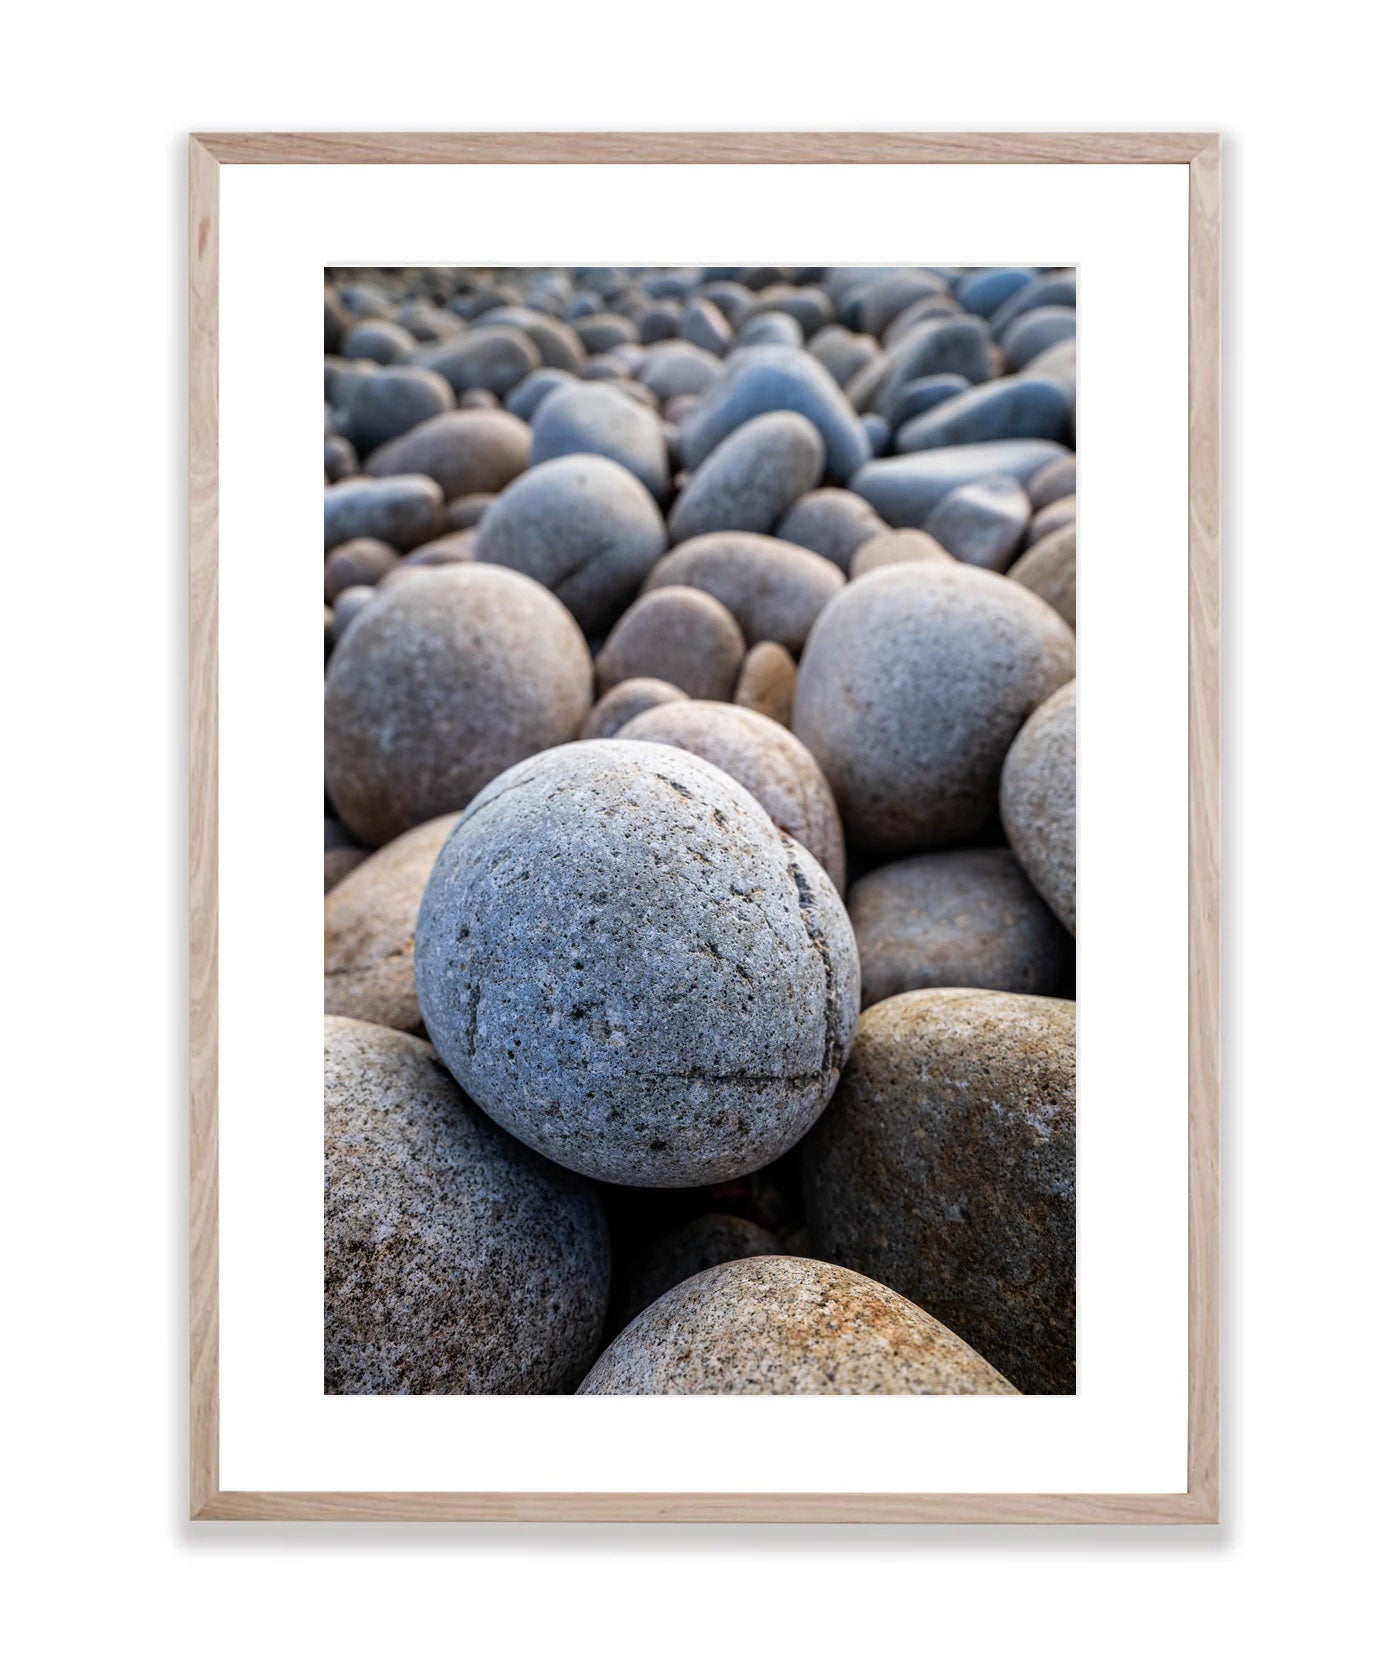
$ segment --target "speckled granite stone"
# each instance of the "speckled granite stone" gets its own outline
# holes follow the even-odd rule
[[[738,1259],[691,1277],[646,1308],[603,1353],[578,1390],[581,1395],[698,1394],[735,1395],[1012,1394],[1016,1391],[986,1360],[928,1314],[883,1286],[844,1268],[794,1257]]]
[[[615,1271],[613,1295],[608,1317],[613,1334],[625,1327],[646,1307],[689,1277],[718,1265],[738,1259],[782,1254],[786,1251],[775,1235],[750,1219],[719,1212],[702,1214],[645,1245],[625,1262],[619,1259]]]
[[[875,1277],[914,1301],[962,1336],[1026,1393],[1070,1393],[1075,1388],[1075,1186],[1076,1008],[1070,1001],[969,990],[927,990],[893,996],[865,1012],[836,1099],[802,1148],[809,1232],[817,1254]]]
[[[524,1394],[569,1392],[587,1368],[601,1334],[609,1280],[608,1236],[596,1194],[589,1185],[533,1155],[494,1126],[464,1098],[427,1044],[382,1026],[328,1016],[325,1023],[325,1391],[329,1394]]]
[[[854,1030],[859,990],[855,943],[844,908],[824,872],[733,779],[688,753],[644,742],[603,739],[540,754],[501,777],[475,800],[443,849],[424,896],[416,934],[416,985],[427,1029],[458,1081],[490,1116],[536,1150],[591,1176],[621,1184],[686,1186],[730,1180],[777,1158],[806,1132],[832,1094]]]
[[[1053,695],[1030,717],[1008,754],[1001,781],[1001,816],[1011,847],[1035,887],[1072,935],[1076,930],[1077,843],[1077,760],[1076,683],[1070,682]]]

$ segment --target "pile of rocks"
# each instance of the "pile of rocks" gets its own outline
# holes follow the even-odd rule
[[[326,1390],[335,1393],[1067,1393],[1075,1388],[1075,275],[1036,268],[335,271],[325,294],[325,624]]]

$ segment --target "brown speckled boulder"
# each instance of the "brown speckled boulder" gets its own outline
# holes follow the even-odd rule
[[[604,1352],[579,1388],[582,1395],[1015,1394],[1013,1387],[977,1352],[918,1307],[866,1277],[819,1261],[778,1256],[736,1260],[691,1277],[647,1307]]]
[[[426,1043],[380,1026],[328,1016],[325,1022],[324,1382],[327,1394],[521,1394],[570,1392],[588,1366],[601,1334],[609,1280],[608,1236],[601,1208],[591,1186],[530,1153],[489,1122],[461,1093]]]
[[[817,1254],[861,1270],[916,1302],[970,1343],[1027,1394],[1075,1392],[1075,1190],[1076,1008],[1070,1001],[969,990],[927,990],[894,996],[864,1012],[836,1098],[802,1148],[809,1233]]]

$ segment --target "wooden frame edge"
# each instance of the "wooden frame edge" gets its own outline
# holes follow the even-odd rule
[[[192,134],[189,141],[190,1517],[197,1521],[1215,1524],[1219,1522],[1219,873],[1220,136],[1217,134]],[[233,1491],[219,1488],[217,1246],[217,559],[218,559],[218,168],[223,164],[353,163],[1181,163],[1189,166],[1189,578],[1190,1080],[1188,1117],[1188,1476],[1186,1493],[1033,1495],[954,1494],[697,1494]]]

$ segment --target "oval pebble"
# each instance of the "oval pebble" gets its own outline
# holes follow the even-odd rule
[[[992,475],[1008,475],[1023,483],[1047,464],[1064,458],[1069,452],[1058,442],[1036,439],[1010,439],[932,449],[871,461],[856,474],[849,487],[864,498],[886,522],[899,526],[921,526],[943,498],[958,487]]]
[[[501,410],[458,409],[427,420],[382,446],[367,460],[366,469],[371,475],[425,474],[439,484],[445,499],[454,500],[471,495],[498,492],[524,472],[529,464],[531,429],[515,416]]]
[[[581,733],[581,739],[609,738],[616,735],[623,727],[649,708],[687,699],[685,692],[673,683],[658,678],[639,677],[625,679],[611,688],[599,699],[590,712]]]
[[[422,423],[453,409],[455,400],[451,387],[441,376],[421,367],[398,367],[381,370],[357,385],[346,410],[345,433],[363,457]],[[415,467],[403,467],[404,471],[420,470]]]
[[[348,588],[359,585],[376,585],[398,561],[398,554],[391,546],[374,538],[357,538],[340,545],[327,555],[324,578],[324,596],[327,604],[333,604],[338,594]]]
[[[662,558],[649,574],[643,589],[682,585],[703,590],[722,602],[733,614],[750,645],[765,640],[776,641],[795,654],[799,653],[818,614],[845,585],[845,577],[836,565],[809,551],[778,539],[750,533],[712,533],[683,542]]]
[[[1028,539],[1033,544],[1038,543],[1053,532],[1077,521],[1077,498],[1071,493],[1045,505],[1033,515],[1028,533]]]
[[[505,396],[531,372],[542,364],[542,358],[532,339],[516,326],[476,327],[456,337],[419,349],[415,358],[417,364],[440,373],[458,393],[475,388],[487,390],[498,396]]]
[[[377,479],[351,478],[326,488],[324,495],[324,548],[328,552],[357,537],[376,538],[403,552],[430,538],[437,530],[443,512],[443,495],[438,483],[422,474],[410,474]]]
[[[620,618],[597,656],[597,682],[603,692],[632,677],[660,678],[679,687],[688,698],[726,700],[731,696],[746,649],[742,631],[730,612],[713,595],[690,587],[665,587],[645,593]]]
[[[499,777],[467,811],[442,851],[425,893],[416,934],[416,983],[427,1029],[457,1081],[492,1118],[541,1154],[605,1182],[673,1187],[724,1182],[785,1154],[811,1126],[835,1087],[855,1026],[859,988],[854,941],[844,909],[825,875],[733,779],[688,753],[639,741],[583,741],[539,755]]]
[[[734,702],[771,719],[785,728],[790,728],[792,702],[796,679],[796,665],[791,654],[777,642],[765,641],[753,645],[746,655],[734,690]]]
[[[1071,934],[1076,933],[1076,762],[1076,682],[1068,682],[1035,711],[1013,743],[1001,773],[1000,815],[1011,847],[1033,885]]]
[[[821,480],[825,451],[817,428],[800,414],[782,411],[762,415],[738,427],[705,459],[678,498],[669,516],[671,540],[676,543],[714,531],[748,531],[768,533],[798,497],[812,491]]]
[[[621,391],[605,383],[570,382],[549,393],[534,414],[530,458],[532,466],[569,456],[596,455],[622,466],[659,501],[667,495],[670,479],[667,446],[655,415]]]
[[[1077,319],[1075,309],[1067,307],[1046,307],[1031,310],[1019,316],[1001,338],[1007,367],[1012,372],[1016,372],[1049,348],[1075,336]]]
[[[795,501],[776,528],[775,535],[781,540],[815,552],[848,572],[852,556],[864,541],[888,529],[886,524],[867,502],[849,490],[837,488],[815,489]]]
[[[1023,553],[1007,574],[1013,581],[1032,591],[1048,603],[1071,627],[1075,627],[1077,602],[1077,528],[1074,523],[1058,528]]]
[[[923,526],[957,560],[992,571],[1005,572],[1020,549],[1026,533],[1031,510],[1027,492],[1017,480],[1006,475],[993,475],[956,488],[940,501]]]
[[[1068,455],[1048,464],[1033,475],[1026,486],[1032,510],[1037,512],[1044,507],[1076,492],[1077,463],[1076,456]]]
[[[1059,383],[1029,375],[1017,375],[984,383],[952,397],[900,427],[895,444],[900,453],[1011,438],[1045,438],[1059,441],[1067,430],[1070,401]]]
[[[853,580],[887,566],[922,560],[952,560],[952,556],[927,532],[918,528],[889,529],[869,539],[856,551],[851,563],[850,575]]]

